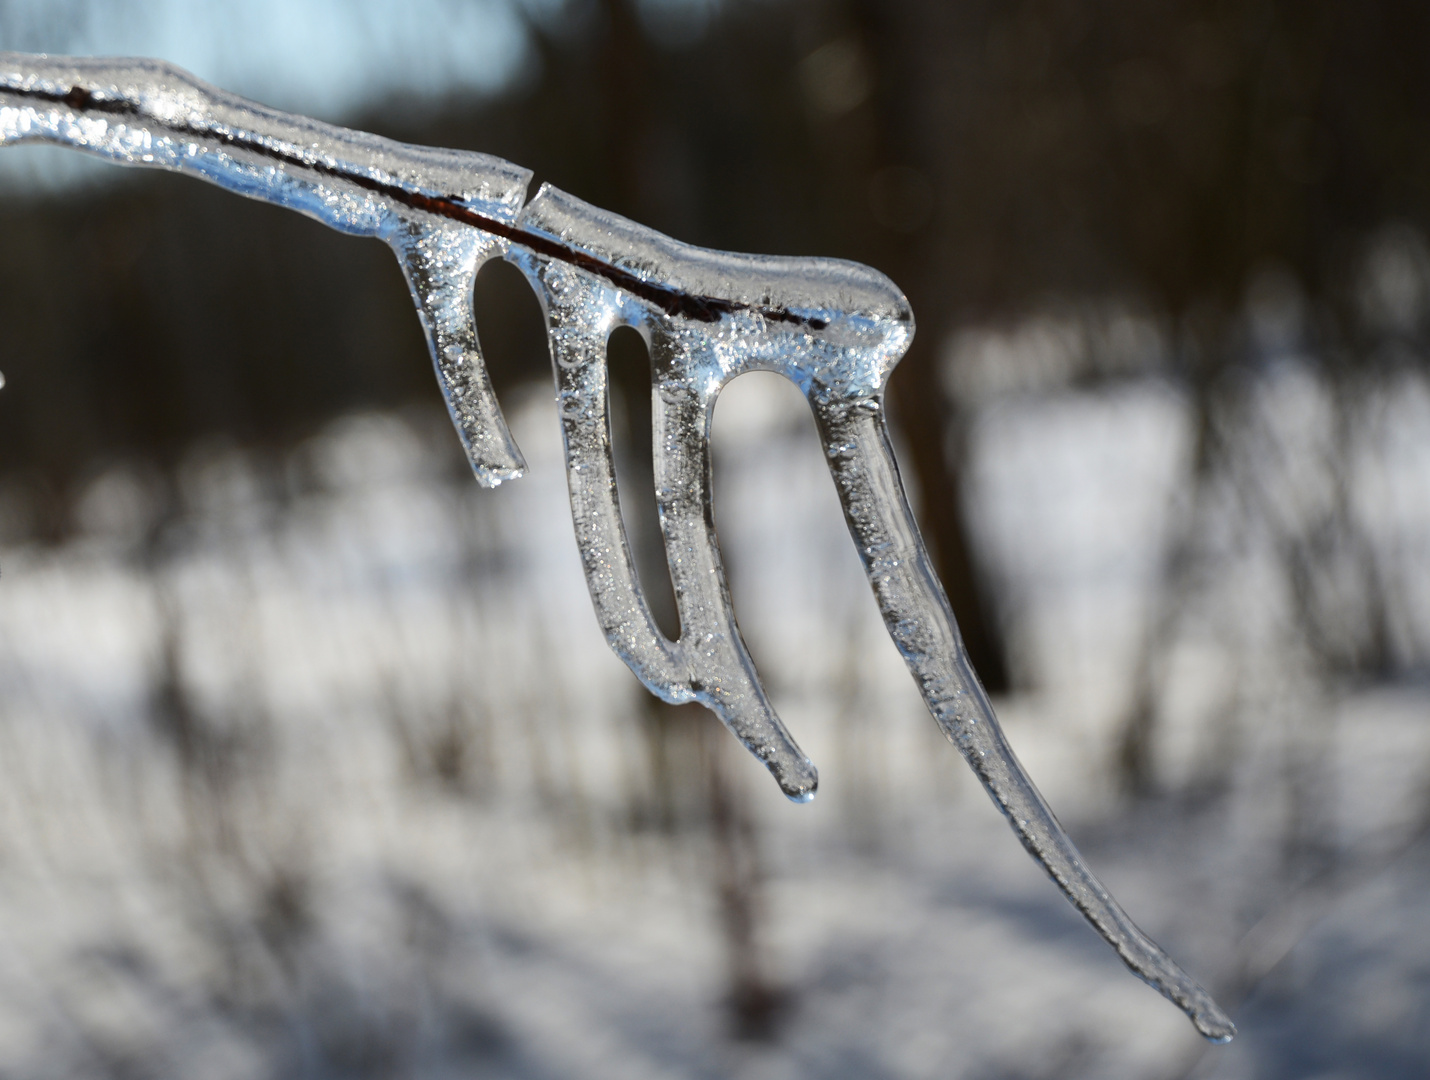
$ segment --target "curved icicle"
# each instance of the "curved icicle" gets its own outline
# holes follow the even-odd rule
[[[1203,1036],[1217,1043],[1231,1040],[1236,1027],[1207,992],[1133,923],[1088,867],[1007,743],[987,695],[968,661],[951,608],[934,571],[905,496],[890,443],[880,398],[817,405],[815,411],[821,438],[847,521],[889,632],[905,660],[934,718],[974,771],[1027,850],[1132,971],[1185,1011]]]
[[[1235,1028],[1202,988],[1142,934],[1092,874],[1013,754],[963,649],[955,621],[908,508],[881,411],[884,389],[915,330],[906,299],[886,277],[864,266],[833,259],[793,259],[714,252],[680,243],[548,187],[527,203],[528,171],[487,155],[410,146],[271,110],[213,88],[171,65],[147,60],[96,60],[0,53],[0,144],[47,140],[125,164],[186,172],[240,194],[300,211],[348,234],[381,237],[395,250],[409,283],[452,417],[479,481],[491,485],[519,475],[524,464],[503,420],[482,361],[470,296],[476,272],[486,259],[501,256],[521,265],[545,309],[564,438],[573,521],[594,606],[608,642],[650,690],[669,702],[699,701],[711,708],[796,801],[813,797],[817,774],[775,714],[740,637],[723,572],[710,504],[709,425],[715,398],[728,380],[750,369],[776,371],[799,385],[811,403],[848,524],[888,627],[938,724],[964,756],[1032,856],[1133,971],[1186,1011],[1204,1037],[1226,1042]],[[645,334],[657,369],[654,391],[656,497],[682,628],[678,643],[661,635],[640,592],[619,511],[607,418],[606,338],[621,323]]]
[[[523,475],[526,464],[505,423],[483,360],[476,330],[472,299],[477,272],[487,259],[502,252],[503,244],[479,230],[453,225],[438,229],[408,226],[388,237],[411,291],[448,410],[476,479],[484,486],[493,487]]]

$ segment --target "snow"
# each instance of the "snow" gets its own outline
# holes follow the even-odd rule
[[[95,514],[92,531],[57,549],[6,549],[0,621],[0,881],[0,1070],[33,1077],[105,1075],[123,1066],[157,1076],[387,1075],[820,1077],[1167,1076],[1193,1067],[1203,1046],[1181,1018],[1127,973],[1028,860],[929,719],[880,623],[853,553],[837,531],[839,508],[799,393],[772,375],[739,379],[716,412],[716,509],[747,634],[783,715],[827,768],[819,800],[791,807],[726,740],[711,740],[751,817],[761,871],[755,883],[765,970],[791,1002],[774,1042],[731,1041],[727,1031],[728,955],[699,795],[664,829],[638,811],[658,795],[638,686],[604,644],[587,605],[566,504],[554,404],[537,388],[507,404],[530,474],[493,492],[452,484],[441,429],[385,414],[342,420],[293,457],[322,482],[277,513],[239,450],[197,452],[185,472],[189,539],[151,578],[137,569],[124,513]],[[1335,819],[1348,851],[1389,852],[1392,863],[1258,939],[1276,967],[1238,1015],[1242,1035],[1203,1057],[1198,1076],[1404,1075],[1424,1062],[1423,853],[1394,857],[1429,756],[1423,690],[1350,696],[1335,719]],[[1041,692],[1002,703],[1010,738],[1068,813],[1065,819],[1138,919],[1216,986],[1235,982],[1235,937],[1253,909],[1278,910],[1264,880],[1275,842],[1253,834],[1267,779],[1257,765],[1228,800],[1199,811],[1155,804],[1130,821],[1107,795],[1108,732],[1084,700],[1107,700],[1116,657],[1089,669],[1048,662]],[[1109,403],[1090,393],[1063,400],[1061,423],[1044,423],[1046,401],[1006,406],[972,450],[993,528],[1005,519],[992,503],[1035,491],[1047,456],[1089,489],[1002,533],[1005,574],[1032,573],[1055,598],[1022,610],[1083,655],[1127,637],[1133,605],[1109,605],[1099,625],[1057,614],[1090,567],[1107,588],[1135,593],[1147,577],[1127,551],[1127,520],[1155,522],[1170,476],[1113,500],[1096,492]],[[182,623],[180,665],[209,749],[188,765],[154,717],[163,589]],[[1130,459],[1175,460],[1165,392],[1153,385],[1115,397]],[[1081,537],[1061,585],[1022,543],[1030,529]],[[143,477],[108,474],[91,495],[139,504]],[[465,741],[461,768],[444,777],[433,753],[453,730]],[[1102,529],[1077,517],[1105,506]]]

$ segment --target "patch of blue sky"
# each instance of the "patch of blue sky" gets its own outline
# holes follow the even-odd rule
[[[274,107],[343,124],[384,100],[399,97],[435,99],[450,95],[491,95],[510,85],[532,57],[527,17],[519,0],[256,0],[110,0],[10,0],[0,8],[0,50],[76,55],[157,57],[176,63],[207,82]],[[51,147],[21,146],[0,153],[0,187],[9,190],[54,190],[113,179],[119,174],[109,165]]]

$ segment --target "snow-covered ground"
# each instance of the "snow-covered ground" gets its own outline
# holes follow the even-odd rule
[[[274,470],[222,446],[195,449],[182,475],[183,514],[157,549],[138,545],[153,497],[143,471],[117,466],[96,478],[77,511],[86,532],[60,548],[11,545],[0,558],[0,1077],[547,1077],[576,1078],[1411,1077],[1430,1073],[1430,850],[1416,839],[1430,779],[1430,691],[1414,685],[1330,693],[1277,657],[1279,594],[1250,543],[1171,650],[1175,696],[1155,751],[1172,796],[1130,802],[1117,795],[1113,756],[1132,662],[1152,615],[1159,551],[1189,450],[1187,404],[1164,382],[1130,379],[1113,390],[1006,395],[982,408],[970,436],[970,492],[1030,692],[999,703],[1013,745],[1105,881],[1137,921],[1232,1008],[1242,1032],[1229,1048],[1206,1048],[1179,1012],[1131,976],[1030,861],[925,712],[869,597],[802,401],[772,375],[735,382],[717,408],[717,516],[742,627],[780,713],[822,772],[819,799],[791,806],[755,762],[698,710],[658,711],[599,637],[573,545],[550,392],[507,403],[531,474],[493,492],[453,478],[449,432],[412,416],[362,415],[343,420]],[[1373,509],[1410,589],[1424,593],[1430,561],[1430,400],[1418,383],[1387,402]],[[1274,415],[1314,407],[1290,370],[1268,384]],[[731,1016],[764,1017],[765,1038],[735,1038]],[[741,989],[765,994],[739,1014],[728,1002]]]

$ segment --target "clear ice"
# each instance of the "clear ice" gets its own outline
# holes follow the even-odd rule
[[[241,194],[297,210],[345,233],[380,237],[394,249],[408,281],[451,415],[478,481],[490,487],[521,475],[524,462],[505,425],[483,364],[472,308],[473,279],[486,259],[507,258],[523,271],[540,299],[547,320],[576,537],[598,620],[610,645],[653,694],[672,703],[698,701],[712,711],[768,769],[789,799],[812,799],[818,775],[770,705],[736,625],[713,524],[709,433],[715,399],[729,380],[752,369],[778,372],[802,389],[811,407],[849,528],[888,628],[937,723],[962,754],[1027,849],[1131,970],[1183,1009],[1206,1039],[1226,1042],[1236,1029],[1207,993],[1136,927],[1087,866],[1011,750],[964,650],[955,620],[912,516],[890,445],[884,409],[884,386],[915,332],[913,316],[902,293],[883,274],[847,261],[750,256],[691,247],[545,186],[528,202],[529,171],[483,154],[411,146],[271,110],[218,90],[163,62],[0,54],[0,144],[45,140],[115,161],[192,174]],[[655,495],[682,629],[677,642],[662,635],[640,590],[619,512],[608,420],[606,349],[611,330],[624,324],[642,333],[652,356]]]

